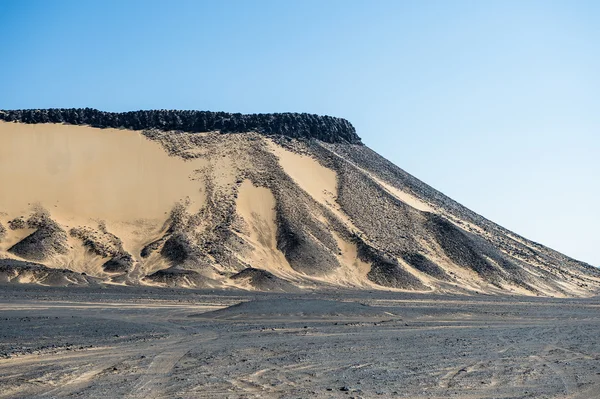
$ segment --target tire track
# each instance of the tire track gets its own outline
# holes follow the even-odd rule
[[[152,360],[146,371],[141,375],[127,397],[131,399],[149,399],[163,397],[164,388],[172,374],[172,371],[181,358],[182,358],[191,350],[203,343],[217,339],[217,334],[213,333],[208,336],[200,339],[193,339],[194,335],[189,335],[179,339],[164,349],[158,353],[155,352]],[[160,347],[165,348],[165,344]]]

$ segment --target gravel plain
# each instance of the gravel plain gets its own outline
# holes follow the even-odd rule
[[[0,398],[393,398],[600,398],[600,299],[557,299],[522,297],[421,295],[397,292],[359,291],[308,292],[296,294],[270,294],[241,291],[186,290],[121,287],[54,288],[35,286],[2,285],[0,299]]]

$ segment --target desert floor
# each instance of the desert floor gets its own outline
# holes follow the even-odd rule
[[[445,398],[600,398],[600,299],[549,299],[518,297],[414,295],[405,293],[345,291],[292,294],[268,294],[237,291],[200,291],[122,287],[96,288],[58,288],[0,285],[0,398],[214,398],[371,398],[376,397]]]

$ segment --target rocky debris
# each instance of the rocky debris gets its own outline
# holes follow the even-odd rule
[[[187,210],[188,204],[184,201],[173,208],[170,218],[170,227],[166,235],[160,253],[174,265],[183,269],[204,271],[214,265],[219,265],[229,271],[238,271],[249,266],[240,260],[240,238],[233,233],[232,225],[237,217],[235,201],[237,190],[237,186],[221,187],[218,182],[212,179],[214,171],[210,169],[206,172],[204,184],[207,201],[196,213],[191,213]]]
[[[122,243],[120,239],[112,234],[109,233],[101,226],[97,229],[87,226],[82,226],[78,227],[74,227],[70,229],[69,233],[72,237],[77,238],[82,241],[83,245],[90,251],[103,257],[111,257],[118,253],[122,247]]]
[[[494,281],[499,277],[500,271],[486,260],[481,252],[476,246],[474,241],[463,231],[447,220],[437,215],[430,215],[427,226],[433,234],[441,247],[454,263],[460,266],[474,270],[482,277],[488,281]]]
[[[143,247],[140,253],[141,258],[146,258],[163,246],[167,239],[168,238],[164,236],[160,238],[151,242]]]
[[[498,225],[468,209],[425,183],[416,178],[365,146],[320,143],[319,145],[331,152],[339,163],[344,164],[350,162],[392,186],[396,188],[409,193],[429,204],[445,218],[455,224],[461,226],[459,229],[470,233],[488,242],[494,248],[494,252],[507,254],[511,256],[510,262],[516,264],[515,258],[521,259],[527,265],[536,264],[535,271],[543,274],[550,273],[549,278],[554,279],[563,274],[556,270],[569,270],[581,276],[587,276],[600,277],[600,270],[584,262],[577,261],[549,248],[520,236]]]
[[[21,216],[22,217],[15,218],[9,221],[8,224],[10,229],[13,230],[25,229],[27,226],[25,219]]]
[[[55,255],[67,253],[68,249],[66,232],[54,221],[50,217],[49,213],[42,209],[37,209],[29,218],[26,224],[28,228],[36,230],[34,232],[8,249],[8,252],[12,253],[24,259],[36,261],[43,261]]]
[[[425,285],[415,276],[404,269],[399,263],[395,257],[390,256],[379,250],[365,243],[357,237],[356,241],[358,250],[358,256],[361,260],[372,264],[371,269],[367,275],[369,279],[377,284],[388,287],[404,289],[425,290],[430,289]]]
[[[317,203],[284,172],[275,156],[267,150],[265,140],[259,135],[250,133],[245,135],[225,136],[217,134],[199,135],[181,133],[177,135],[157,132],[144,132],[148,138],[160,142],[171,155],[186,158],[200,157],[215,162],[225,155],[234,162],[230,166],[234,175],[231,186],[223,187],[222,183],[211,178],[216,171],[209,169],[202,171],[206,177],[204,184],[207,200],[204,206],[195,214],[190,214],[185,203],[178,204],[171,213],[169,230],[166,235],[147,245],[141,252],[145,256],[157,251],[174,265],[183,268],[201,271],[217,263],[228,271],[236,273],[250,266],[241,261],[239,255],[252,251],[252,244],[246,242],[238,233],[246,228],[236,211],[237,187],[247,178],[255,185],[268,188],[276,199],[277,246],[294,269],[314,275],[324,274],[339,267],[336,257],[337,244],[330,232],[328,225],[314,215],[313,209],[325,212],[321,205]]]
[[[301,113],[247,114],[201,111],[159,110],[137,111],[119,113],[105,112],[89,108],[82,109],[48,109],[10,110],[0,111],[0,120],[28,123],[66,123],[74,125],[86,125],[102,128],[123,128],[135,130],[143,130],[156,129],[164,131],[203,132],[218,131],[222,133],[233,133],[256,132],[267,135],[282,135],[295,138],[317,139],[326,142],[343,142],[360,144],[361,140],[354,128],[347,120],[335,117]]]
[[[396,198],[376,182],[367,176],[355,166],[340,160],[338,168],[339,186],[338,201],[344,211],[353,221],[356,226],[370,242],[378,248],[390,252],[394,257],[398,257],[405,252],[418,252],[422,249],[417,240],[425,235],[423,224],[425,220],[424,213],[410,206]]]
[[[2,223],[0,223],[0,242],[5,236],[7,231],[6,230],[6,229]]]
[[[187,211],[187,204],[178,204],[172,209],[169,220],[170,226],[166,234],[162,237],[143,249],[147,254],[160,249],[160,255],[169,261],[173,266],[180,267],[185,270],[190,268],[203,269],[214,263],[214,256],[218,256],[220,252],[218,247],[224,241],[214,238],[217,230],[212,228],[214,224],[209,222],[219,219],[219,212],[210,212],[215,209],[214,203],[210,203],[197,213],[193,214]],[[212,215],[208,221],[201,217],[209,211]],[[201,230],[200,225],[204,223],[206,227]]]
[[[86,345],[84,346],[80,345],[76,346],[68,343],[65,345],[58,345],[54,344],[48,345],[41,345],[34,347],[11,347],[0,351],[0,359],[10,359],[25,355],[41,355],[56,354],[65,351],[81,351],[93,348],[93,345]]]
[[[181,264],[200,254],[198,254],[194,244],[186,234],[179,232],[170,236],[164,243],[160,253],[164,257],[176,265]]]
[[[292,268],[300,272],[312,275],[324,275],[333,270],[338,269],[339,265],[332,249],[325,246],[319,238],[324,238],[331,235],[326,230],[322,229],[316,222],[313,226],[317,233],[313,235],[309,225],[302,225],[300,214],[293,215],[292,218],[287,218],[284,212],[279,211],[278,216],[277,247],[284,255]],[[306,221],[309,222],[311,218],[306,217]]]
[[[82,285],[88,285],[94,281],[91,277],[84,276],[79,273],[64,269],[59,269],[49,268],[41,264],[16,260],[10,259],[0,259],[0,282],[5,283],[15,283],[30,282],[53,286]]]
[[[203,288],[210,287],[214,281],[207,277],[197,272],[190,270],[185,270],[172,267],[171,268],[160,270],[145,277],[146,280],[156,283],[163,284],[169,287],[186,287]]]
[[[239,183],[248,178],[256,186],[269,188],[276,200],[276,244],[292,268],[301,273],[313,276],[326,275],[339,267],[337,243],[331,232],[346,240],[363,237],[359,258],[373,266],[368,278],[377,284],[395,288],[422,290],[430,289],[401,265],[398,259],[442,282],[455,279],[428,258],[432,246],[442,252],[433,255],[451,258],[459,266],[477,269],[483,282],[501,286],[507,282],[536,292],[521,269],[529,266],[506,256],[507,248],[528,247],[517,245],[498,247],[499,240],[491,242],[473,227],[460,221],[466,211],[441,194],[406,173],[362,145],[336,144],[276,137],[275,141],[290,151],[311,157],[322,165],[335,171],[338,177],[338,194],[335,200],[341,212],[347,215],[357,230],[352,232],[339,218],[309,195],[283,170],[276,156],[269,151],[261,137],[253,133],[237,136],[178,134],[145,130],[146,137],[160,142],[171,155],[186,158],[203,158],[217,163],[217,157],[226,156],[233,160],[233,179]],[[233,232],[243,232],[247,228],[235,213],[236,185],[225,189],[209,178],[205,182],[208,200],[204,208],[195,215],[189,215],[182,206],[172,217],[172,228],[168,234],[144,248],[144,255],[158,250],[175,265],[200,271],[217,264],[229,271],[240,272],[250,265],[241,264],[238,255],[251,251],[252,245]],[[398,198],[369,175],[365,171],[437,208],[443,208],[443,214],[438,215],[416,209]],[[482,218],[477,216],[465,218],[480,227]],[[562,292],[561,286],[543,282],[558,292]],[[447,231],[449,236],[440,238]],[[491,230],[484,225],[483,231]]]
[[[323,205],[317,202],[283,170],[277,158],[265,148],[264,143],[255,141],[249,145],[252,163],[254,167],[246,172],[246,176],[256,185],[267,187],[273,194],[276,201],[277,249],[281,251],[292,268],[300,272],[310,275],[324,275],[340,267],[338,260],[335,255],[339,249],[336,241],[332,234],[332,228],[342,237],[349,236],[342,225],[336,225],[337,220]],[[306,155],[310,155],[310,150],[306,143],[295,140],[280,139],[276,142],[283,143],[289,150]],[[333,228],[332,223],[341,228]],[[321,158],[314,158],[319,163]]]
[[[68,233],[73,237],[80,239],[85,247],[94,254],[111,259],[103,264],[103,269],[109,273],[124,273],[130,270],[134,262],[132,257],[123,247],[121,239],[113,234],[107,231],[106,224],[102,222],[98,224],[98,229],[94,229],[88,226],[81,226],[72,228]]]
[[[129,271],[134,263],[133,258],[128,254],[118,254],[103,264],[103,270],[108,273],[125,273]]]
[[[540,292],[527,284],[529,278],[523,271],[522,267],[509,260],[497,249],[481,238],[459,228],[452,223],[438,215],[429,214],[426,226],[432,233],[445,254],[457,265],[473,270],[484,280],[500,288],[505,283],[512,283],[533,292]],[[553,287],[557,290],[563,290],[558,286]]]
[[[402,254],[402,259],[407,263],[416,269],[422,272],[438,279],[448,281],[452,278],[439,266],[426,257],[418,253],[409,253],[407,252]]]
[[[299,290],[294,285],[287,281],[265,270],[249,267],[230,277],[232,280],[246,283],[257,290],[264,291],[294,292]]]
[[[3,361],[3,375],[17,377],[4,379],[3,388],[9,386],[11,398],[68,396],[74,385],[64,383],[92,369],[98,371],[78,397],[121,397],[147,394],[138,389],[140,380],[155,382],[152,393],[160,397],[193,397],[344,398],[450,398],[454,397],[507,398],[564,398],[565,386],[555,373],[558,369],[576,393],[590,398],[598,387],[600,340],[594,339],[600,326],[597,298],[574,299],[514,298],[498,295],[448,295],[382,291],[334,290],[296,294],[214,291],[192,291],[139,286],[125,287],[110,285],[101,288],[75,289],[3,285],[3,311],[0,315],[0,356],[57,348],[83,351],[73,356],[54,356],[48,362],[31,359]],[[544,352],[544,362],[523,362],[553,342],[562,344]],[[202,316],[197,313],[247,301],[253,302]],[[169,356],[169,367],[155,368]],[[350,308],[337,308],[335,301]],[[98,350],[85,350],[90,344]],[[68,390],[56,391],[64,385]],[[371,317],[370,311],[380,311]]]

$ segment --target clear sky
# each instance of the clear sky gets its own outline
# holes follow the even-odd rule
[[[0,0],[0,109],[63,107],[91,107],[111,111],[146,109],[193,109],[249,113],[291,111],[334,115],[350,119],[366,144],[405,170],[482,215],[518,233],[600,267],[600,1],[510,1],[344,0],[132,1],[50,1]]]

